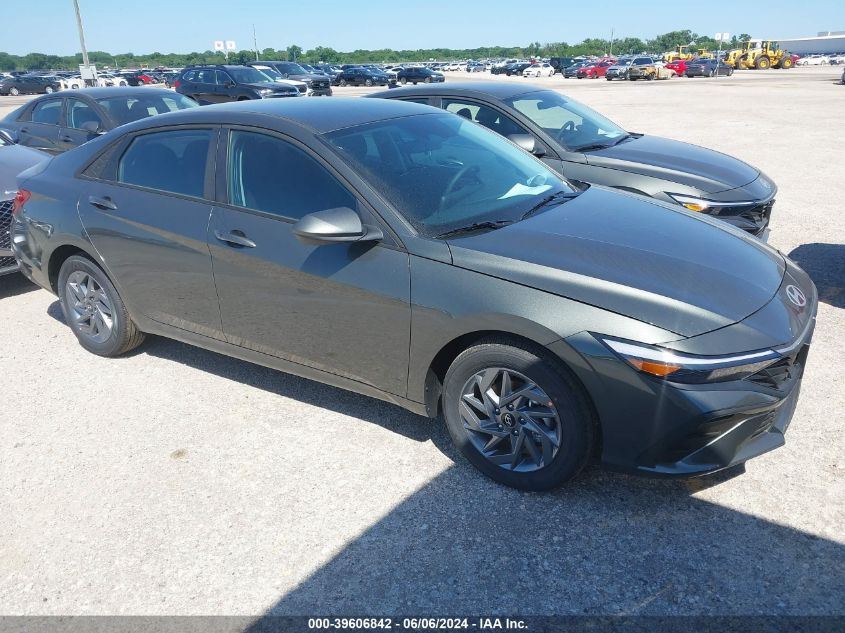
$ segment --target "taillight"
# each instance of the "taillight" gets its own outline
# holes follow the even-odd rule
[[[177,88],[180,87],[181,83],[182,82],[178,79],[176,80],[175,80],[173,84],[173,88]]]
[[[21,189],[17,191],[17,192],[13,202],[12,215],[16,217],[25,204],[31,197],[31,192],[27,190]]]

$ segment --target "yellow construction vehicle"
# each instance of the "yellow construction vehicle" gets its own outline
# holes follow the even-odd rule
[[[678,45],[674,51],[668,51],[663,54],[663,61],[668,63],[679,60],[687,60],[692,59],[695,55],[686,52],[687,46],[685,45]]]
[[[696,57],[699,59],[711,59],[715,57],[713,53],[704,48],[698,48]]]
[[[725,62],[737,69],[761,69],[778,68],[787,69],[792,68],[793,64],[791,55],[788,51],[782,50],[776,42],[763,40],[753,40],[743,43],[742,49],[736,49],[728,52]]]

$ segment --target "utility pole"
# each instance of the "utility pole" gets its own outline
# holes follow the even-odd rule
[[[85,42],[84,31],[78,0],[73,0],[74,4],[80,42],[83,61],[83,63],[86,67],[89,66],[89,61],[88,54]]]
[[[614,29],[613,27],[611,31],[610,46],[609,53],[609,57],[612,57],[612,52],[614,37]]]
[[[253,24],[253,36],[254,42],[255,58],[257,62],[259,59],[259,52],[257,44],[256,32],[255,28],[255,24]]]

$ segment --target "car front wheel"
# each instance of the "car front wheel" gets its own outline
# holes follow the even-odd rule
[[[448,431],[457,448],[480,471],[497,482],[520,489],[538,491],[553,488],[575,477],[589,460],[596,434],[593,414],[582,389],[566,368],[544,351],[516,342],[492,339],[467,349],[456,358],[446,374],[443,397],[443,412]]]
[[[9,91],[9,94],[13,96],[17,96],[21,93],[19,91],[16,87],[12,87]]]
[[[143,342],[144,336],[131,319],[119,294],[103,270],[87,257],[71,256],[63,263],[59,274],[58,293],[65,320],[84,349],[101,356],[112,357],[121,355],[135,348]]]

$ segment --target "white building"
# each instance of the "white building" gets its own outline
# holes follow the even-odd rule
[[[802,38],[778,40],[780,47],[791,52],[799,55],[845,53],[845,31],[839,31],[837,32],[823,32],[814,37],[806,37]]]

